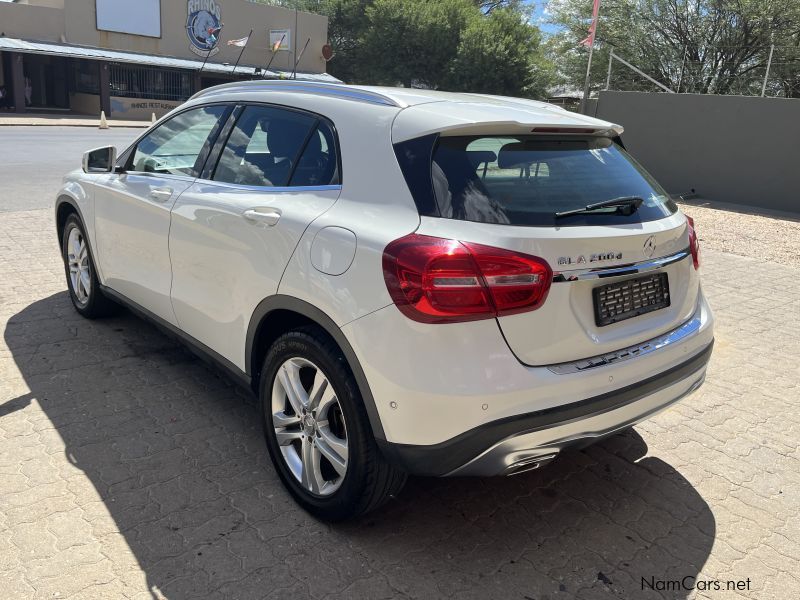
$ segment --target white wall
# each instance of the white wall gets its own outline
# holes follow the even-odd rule
[[[137,0],[133,3],[129,0],[96,0],[97,30],[118,32],[151,37],[161,37],[161,11],[160,0]]]

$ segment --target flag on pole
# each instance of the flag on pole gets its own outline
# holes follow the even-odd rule
[[[592,21],[589,30],[589,34],[586,38],[579,42],[579,45],[581,45],[589,47],[593,47],[595,38],[596,28],[597,28],[600,0],[594,0],[593,6]]]
[[[280,39],[275,42],[272,46],[272,52],[275,53],[280,49],[283,42],[286,36],[285,32]]]
[[[241,50],[233,69],[232,74],[235,74],[237,67],[240,62],[249,40],[253,33],[252,28],[249,33],[246,37],[240,39],[228,41],[228,45],[236,46],[241,48]]]
[[[227,45],[231,46],[244,47],[246,46],[249,40],[249,35],[243,38],[232,40],[227,41]]]
[[[217,44],[219,40],[219,36],[222,30],[223,25],[215,27],[208,27],[207,32],[206,44],[209,49],[213,49]]]

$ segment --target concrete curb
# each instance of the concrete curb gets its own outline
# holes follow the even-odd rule
[[[89,127],[99,128],[101,118],[88,115],[52,115],[18,114],[5,112],[0,114],[0,127],[7,126],[28,126]],[[108,127],[120,127],[147,128],[152,124],[148,121],[117,119],[107,119]]]
[[[0,119],[0,127],[90,127],[99,128],[97,123],[52,122],[47,123],[35,122],[26,122],[4,123]],[[151,125],[149,122],[139,123],[121,123],[109,122],[109,129],[118,128],[147,128]]]

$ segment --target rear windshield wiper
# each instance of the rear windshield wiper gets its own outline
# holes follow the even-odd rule
[[[634,213],[644,201],[641,197],[631,196],[625,196],[591,204],[581,208],[555,213],[556,218],[574,215],[589,213],[611,207],[617,207],[619,213],[628,216]]]

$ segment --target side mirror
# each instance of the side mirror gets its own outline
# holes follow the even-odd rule
[[[109,173],[113,171],[116,163],[116,148],[112,146],[107,146],[88,151],[83,154],[82,166],[84,173]]]

